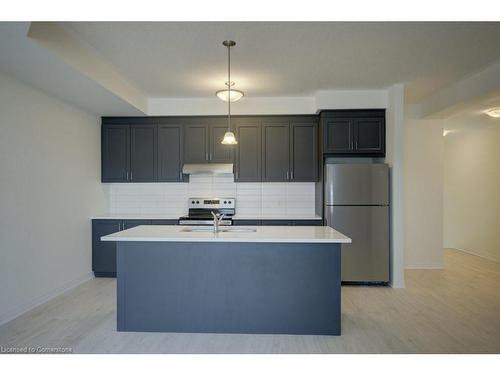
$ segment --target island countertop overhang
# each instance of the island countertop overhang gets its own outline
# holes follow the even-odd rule
[[[229,227],[232,228],[255,228],[256,232],[221,232],[217,233],[209,232],[185,232],[186,226],[156,225],[142,225],[136,227],[101,237],[101,241],[134,242],[244,242],[250,243],[252,242],[265,243],[352,243],[351,239],[343,234],[328,226],[273,226]]]

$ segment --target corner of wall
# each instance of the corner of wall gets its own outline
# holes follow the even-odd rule
[[[386,129],[387,138],[386,143],[386,162],[389,164],[391,173],[391,285],[395,288],[405,288],[404,271],[404,259],[405,255],[404,240],[405,236],[404,215],[404,117],[404,84],[397,84],[390,87],[388,91],[387,104],[387,112],[386,116],[387,120]]]

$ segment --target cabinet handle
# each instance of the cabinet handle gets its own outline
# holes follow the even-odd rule
[[[210,151],[209,158],[209,160],[212,160],[212,151]]]
[[[292,169],[291,174],[291,180],[295,179],[294,178],[294,173]]]
[[[235,172],[236,181],[237,180],[238,180],[239,173],[237,169]]]
[[[130,172],[126,171],[126,181],[129,181],[129,173]]]
[[[130,175],[130,181],[134,180],[133,179],[133,173],[131,170]]]
[[[179,176],[180,177],[180,181],[184,180],[183,179],[183,173],[181,170]]]
[[[286,176],[286,180],[289,180],[289,171],[287,171]]]
[[[208,151],[206,151],[205,159],[208,161],[209,160]]]

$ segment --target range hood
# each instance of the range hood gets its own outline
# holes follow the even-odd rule
[[[183,174],[187,174],[189,175],[194,174],[217,175],[229,175],[233,174],[233,163],[201,163],[199,164],[184,164],[183,169]]]

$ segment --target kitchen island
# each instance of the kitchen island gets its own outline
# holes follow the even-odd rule
[[[227,227],[217,234],[197,227],[145,225],[101,237],[102,241],[117,241],[117,327],[120,331],[295,334],[340,335],[341,255],[341,244],[352,242],[349,238],[329,227],[317,226],[292,227],[288,226]]]

